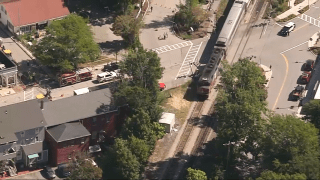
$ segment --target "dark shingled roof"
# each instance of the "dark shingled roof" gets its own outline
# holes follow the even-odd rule
[[[47,129],[47,132],[54,138],[56,142],[60,142],[69,140],[83,137],[88,136],[90,135],[89,131],[79,122],[74,122],[72,123],[67,123],[56,126],[49,129]]]
[[[105,111],[109,111],[108,107],[111,103],[112,95],[109,88],[99,90],[84,94],[58,100],[54,101],[44,102],[44,108],[42,111],[46,121],[48,125],[48,127],[74,121],[79,120],[98,115],[99,114],[105,113]]]
[[[43,142],[37,142],[37,143],[24,146],[22,146],[23,149],[26,155],[34,154],[37,153],[42,152],[43,148]]]
[[[0,138],[0,144],[16,140],[16,138],[15,133],[24,130],[26,130],[38,127],[42,127],[47,125],[42,114],[39,104],[37,100],[29,100],[31,101],[27,101],[19,103],[6,106],[0,107],[0,136],[4,137],[5,138]]]

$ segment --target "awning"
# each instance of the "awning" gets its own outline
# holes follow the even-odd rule
[[[5,52],[3,53],[7,54],[11,54],[11,50],[7,49],[3,51]]]
[[[38,99],[43,99],[45,96],[44,95],[40,93],[41,94],[39,94],[35,97]]]
[[[28,158],[31,159],[39,157],[40,156],[36,153],[37,154],[28,155]]]

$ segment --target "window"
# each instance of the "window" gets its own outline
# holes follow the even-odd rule
[[[92,134],[92,139],[96,139],[97,133],[97,131],[93,131]]]
[[[39,128],[36,128],[35,130],[35,134],[38,134],[39,132]]]
[[[23,131],[20,133],[21,137],[24,137],[25,136],[25,132]]]
[[[21,145],[25,145],[25,140],[24,139],[21,141]]]
[[[15,148],[11,147],[8,151],[9,155],[10,154],[15,152]]]
[[[38,142],[39,140],[38,136],[35,137],[35,142]]]
[[[93,125],[96,125],[97,118],[95,117],[93,117],[93,121],[92,119]]]
[[[22,154],[20,150],[16,152],[18,153],[17,154],[16,158],[17,160],[21,160],[22,158]]]
[[[38,153],[39,158],[38,156],[38,161],[41,161],[42,159],[42,153]]]
[[[76,141],[72,140],[70,142],[71,146],[74,146],[74,142]]]
[[[108,124],[110,122],[111,116],[110,114],[106,114],[105,116],[106,120],[106,124]]]
[[[84,144],[85,142],[85,138],[81,138],[81,144]]]

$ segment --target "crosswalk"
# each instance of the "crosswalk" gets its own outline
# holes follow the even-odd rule
[[[201,44],[195,45],[190,47],[186,56],[183,62],[175,79],[183,77],[187,77],[188,76],[191,69],[192,63],[194,62],[197,55],[200,49],[203,42],[199,43]]]
[[[320,27],[320,21],[315,18],[312,17],[305,14],[301,14],[301,16],[299,16],[299,18],[305,21],[310,23],[311,24],[316,25],[314,26]]]
[[[191,46],[194,44],[190,41],[184,41],[186,42],[179,43],[172,45],[168,45],[162,46],[158,48],[152,49],[154,51],[158,53],[159,54],[174,50],[182,48],[187,46]]]

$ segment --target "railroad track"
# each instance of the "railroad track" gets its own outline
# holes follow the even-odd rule
[[[257,2],[255,3],[253,8],[251,12],[252,12],[249,20],[244,34],[242,35],[239,46],[238,46],[234,55],[231,62],[232,65],[234,61],[236,56],[240,53],[239,59],[240,58],[241,58],[244,51],[247,43],[252,32],[252,28],[253,26],[257,21],[258,20],[261,13],[265,13],[261,11],[266,0],[257,0]],[[244,46],[241,48],[239,47]]]
[[[183,151],[188,141],[192,131],[193,130],[195,126],[194,123],[199,120],[201,115],[202,109],[204,102],[197,102],[194,109],[193,110],[191,115],[187,122],[186,126],[181,137],[177,147],[174,153],[174,157],[171,158],[167,167],[164,174],[162,179],[176,179],[179,175],[178,169],[180,166],[180,162],[186,157]]]

